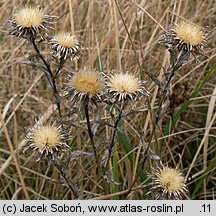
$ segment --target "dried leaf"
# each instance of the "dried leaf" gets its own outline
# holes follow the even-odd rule
[[[74,151],[70,156],[70,162],[72,162],[78,159],[78,157],[85,156],[90,157],[94,157],[94,153],[92,152],[86,152],[78,150],[76,151]]]

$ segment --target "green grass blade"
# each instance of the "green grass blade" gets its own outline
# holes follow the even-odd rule
[[[103,72],[103,65],[102,60],[100,54],[98,57],[98,64],[99,72]]]
[[[114,145],[113,161],[113,178],[115,182],[118,182],[119,180],[118,163],[118,150],[117,145]],[[119,192],[119,186],[118,184],[114,184],[113,189],[113,193],[115,193]],[[119,200],[119,196],[116,196],[111,199],[115,200]]]
[[[117,138],[120,144],[122,145],[124,150],[127,155],[128,153],[128,158],[132,167],[133,167],[134,159],[133,160],[134,156],[132,151],[132,147],[129,141],[128,140],[127,136],[123,131],[122,129],[122,131],[118,131],[117,136]],[[140,170],[140,167],[138,163],[137,170],[137,175],[139,172],[139,176],[142,182],[146,180],[147,179],[147,175],[145,174],[143,170]],[[121,123],[120,121],[119,126],[122,126],[122,122]],[[132,153],[129,153],[130,152]]]
[[[192,198],[194,198],[194,197],[201,187],[202,187],[207,176],[212,171],[216,165],[216,155],[215,157],[210,163],[202,177],[198,182],[196,185],[194,190],[192,194]]]

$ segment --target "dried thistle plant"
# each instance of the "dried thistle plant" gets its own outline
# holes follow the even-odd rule
[[[85,68],[75,73],[71,76],[70,77],[65,89],[67,96],[70,100],[72,102],[72,106],[77,102],[81,102],[81,106],[84,106],[84,109],[87,122],[87,128],[91,143],[94,153],[97,164],[99,162],[98,161],[95,143],[94,139],[94,135],[92,131],[92,128],[89,115],[89,107],[92,103],[96,105],[97,105],[97,102],[102,100],[102,96],[104,93],[105,84],[103,78],[99,72],[93,70],[89,70]]]
[[[48,37],[47,30],[52,28],[53,21],[58,17],[55,16],[45,15],[44,10],[31,6],[27,6],[16,13],[13,20],[9,20],[9,30],[8,28],[9,35],[25,38],[32,47],[35,52],[34,56],[35,60],[24,62],[25,63],[32,66],[36,66],[43,71],[49,88],[53,95],[53,102],[57,105],[58,115],[59,119],[55,119],[56,123],[58,120],[61,124],[59,127],[54,124],[46,126],[42,125],[37,125],[36,127],[29,129],[26,137],[28,141],[28,145],[25,149],[32,148],[39,156],[37,162],[44,157],[48,160],[49,164],[54,166],[58,171],[63,180],[73,193],[76,198],[79,196],[78,190],[72,182],[68,180],[65,173],[67,161],[66,153],[70,152],[68,144],[68,131],[66,131],[63,122],[62,124],[61,103],[61,98],[57,81],[58,76],[68,56],[72,54],[77,55],[80,47],[75,37],[68,35],[61,38],[62,43],[55,46],[53,44],[53,49],[58,52],[56,58],[61,57],[56,69],[53,69],[52,65],[52,61],[55,56],[48,52],[48,56],[46,58],[42,53],[37,38],[45,39],[44,36]],[[65,153],[65,158],[60,157]],[[65,48],[67,45],[76,47],[69,47]],[[38,57],[42,61],[38,63]],[[74,44],[72,44],[71,38],[73,39]],[[60,39],[55,43],[60,42]],[[62,48],[64,44],[66,46],[63,48]]]
[[[36,124],[36,126],[28,130],[26,137],[27,141],[27,145],[25,149],[24,148],[24,152],[30,148],[34,150],[33,151],[37,153],[38,157],[39,158],[35,161],[38,162],[43,158],[47,159],[49,164],[49,165],[53,165],[57,170],[62,178],[63,182],[62,183],[66,184],[70,189],[76,198],[80,197],[79,196],[79,191],[74,183],[67,178],[66,176],[67,164],[66,166],[67,160],[67,151],[69,151],[69,147],[67,144],[68,136],[68,132],[63,129],[62,130],[62,126],[58,126],[54,123],[51,125],[42,125]]]
[[[205,35],[203,28],[195,24],[188,21],[182,21],[177,24],[174,23],[169,26],[168,31],[164,33],[164,38],[159,42],[162,44],[167,46],[170,53],[170,66],[165,73],[165,78],[160,85],[161,95],[162,93],[162,99],[160,100],[159,107],[156,114],[156,125],[158,122],[167,111],[170,103],[169,99],[169,95],[171,82],[175,75],[176,71],[186,64],[190,60],[191,54],[195,56],[197,54],[203,54],[203,46],[206,40]]]
[[[46,15],[44,10],[32,6],[28,6],[18,11],[15,15],[13,19],[9,21],[9,34],[18,37],[26,38],[35,51],[36,60],[27,62],[32,66],[37,66],[43,70],[49,87],[53,95],[53,101],[57,106],[59,115],[55,120],[61,122],[60,127],[54,124],[46,126],[42,125],[29,129],[29,133],[26,137],[28,141],[28,148],[30,148],[39,155],[38,161],[43,157],[47,158],[50,163],[54,165],[77,198],[80,194],[76,188],[66,177],[66,167],[70,162],[74,162],[77,158],[82,156],[95,157],[97,165],[101,164],[104,177],[108,182],[116,183],[113,179],[111,171],[107,170],[112,154],[117,132],[121,130],[120,125],[121,120],[131,113],[135,113],[131,110],[125,111],[127,105],[141,100],[143,96],[151,96],[144,86],[145,81],[141,80],[131,73],[111,73],[107,75],[94,70],[84,69],[72,73],[65,84],[66,88],[64,89],[65,99],[70,99],[72,112],[76,114],[84,107],[86,121],[87,127],[75,122],[71,123],[70,127],[74,126],[88,132],[93,152],[87,152],[80,150],[71,153],[68,144],[68,133],[65,129],[64,117],[72,121],[71,115],[66,114],[65,116],[61,114],[62,98],[57,79],[65,62],[69,59],[73,60],[78,59],[82,52],[82,48],[77,36],[69,32],[63,31],[53,36],[49,35],[50,51],[46,57],[41,50],[39,44],[36,39],[40,38],[44,39],[49,29],[51,29],[56,16]],[[170,54],[170,66],[165,72],[165,79],[159,84],[162,95],[156,115],[156,123],[153,128],[149,144],[145,151],[144,162],[148,156],[148,152],[152,137],[156,137],[154,133],[157,123],[166,112],[169,105],[169,99],[168,95],[170,91],[172,78],[175,76],[176,71],[189,61],[191,54],[195,55],[197,51],[202,52],[205,36],[204,30],[200,27],[190,22],[183,21],[178,24],[171,24],[160,43],[168,47]],[[182,199],[184,193],[187,191],[184,177],[178,169],[173,169],[162,165],[152,169],[152,185],[151,192],[154,199]],[[100,101],[111,114],[108,118],[111,123],[105,125],[109,127],[104,154],[100,163],[98,149],[95,140],[94,126],[102,125],[100,117],[95,121],[90,119],[90,105],[95,104],[97,107]],[[57,68],[54,69],[53,61],[57,62]],[[67,153],[70,157],[64,157]],[[99,109],[95,111],[99,113]]]
[[[144,86],[145,81],[141,81],[135,76],[131,74],[127,73],[116,73],[112,72],[108,75],[105,75],[106,81],[106,94],[107,100],[109,105],[111,105],[110,114],[112,118],[113,122],[113,129],[110,138],[109,143],[108,150],[105,151],[103,158],[102,164],[102,168],[105,178],[111,180],[110,177],[110,172],[106,170],[110,159],[112,155],[114,144],[115,146],[115,140],[116,134],[119,129],[119,124],[123,117],[124,117],[135,112],[130,112],[124,113],[124,110],[126,106],[132,102],[141,100],[142,96],[150,96],[150,94],[146,89]],[[116,115],[113,115],[112,110],[112,108],[115,108]]]
[[[59,91],[56,82],[56,78],[62,68],[64,62],[60,63],[56,72],[53,71],[51,65],[51,61],[49,57],[46,58],[41,52],[37,40],[38,37],[44,39],[44,36],[48,36],[46,30],[54,28],[51,26],[57,17],[45,14],[44,10],[34,7],[30,5],[25,7],[21,9],[14,15],[14,19],[9,21],[9,30],[8,28],[9,35],[13,35],[18,37],[22,37],[26,39],[32,47],[35,52],[34,58],[38,56],[42,63],[36,62],[39,60],[33,61],[34,60],[28,61],[24,61],[25,64],[38,67],[40,69],[42,69],[45,75],[49,88],[52,91],[54,103],[57,105],[58,109],[59,117],[61,117],[61,109]]]
[[[186,181],[182,174],[177,168],[173,169],[168,167],[161,164],[160,166],[156,166],[156,167],[152,169],[151,175],[150,175],[152,179],[151,187],[151,191],[153,199],[159,200],[164,199],[173,200],[171,199],[177,200],[182,199],[184,193],[187,192],[186,184],[185,183]]]

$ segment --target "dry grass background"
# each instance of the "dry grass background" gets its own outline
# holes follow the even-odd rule
[[[56,114],[51,102],[51,95],[46,86],[42,73],[37,69],[19,63],[33,52],[24,41],[6,36],[6,21],[12,17],[16,9],[29,2],[42,5],[48,9],[52,9],[52,13],[60,17],[55,26],[57,30],[70,30],[78,35],[81,42],[85,49],[81,60],[77,63],[67,62],[62,72],[66,74],[74,68],[99,68],[99,58],[100,56],[104,71],[119,70],[137,73],[139,69],[129,38],[115,4],[115,0],[102,0],[22,1],[16,0],[6,1],[0,0],[0,7],[1,30],[0,35],[1,48],[0,53],[0,108],[1,112],[0,127],[0,199],[72,199],[73,196],[66,186],[60,184],[58,173],[43,160],[37,165],[33,155],[22,155],[22,147],[26,142],[24,138],[25,134],[25,127],[33,127],[36,118],[46,122]],[[216,157],[216,126],[215,122],[216,78],[215,72],[194,99],[189,99],[192,93],[199,85],[215,62],[216,48],[215,26],[216,20],[216,2],[212,0],[203,1],[195,0],[138,0],[134,1],[126,0],[118,0],[119,7],[126,24],[140,63],[146,72],[157,75],[160,79],[163,75],[163,67],[168,67],[168,54],[163,46],[157,44],[164,30],[172,20],[188,19],[205,27],[209,33],[205,51],[210,58],[200,57],[196,61],[193,57],[189,63],[178,71],[173,84],[173,91],[171,97],[176,99],[176,109],[170,109],[168,114],[163,118],[156,132],[157,142],[153,140],[150,151],[159,155],[164,164],[174,167],[178,166],[188,179],[187,183],[189,191],[188,198],[199,199],[214,199],[216,191]],[[152,128],[152,124],[146,98],[135,106],[141,113],[124,118],[124,131],[127,135],[132,148],[133,162],[130,162],[120,142],[118,145],[119,173],[117,189],[101,180],[97,180],[96,168],[92,166],[93,159],[84,157],[71,164],[68,174],[68,178],[76,182],[81,194],[82,199],[96,198],[101,199],[114,197],[113,193],[117,191],[119,199],[149,199],[147,181],[143,182],[138,178],[132,190],[128,195],[127,190],[131,185],[137,165],[136,161],[140,153],[140,134],[147,144]],[[80,129],[72,128],[71,133],[72,138],[71,149],[91,150],[87,134]],[[146,74],[141,74],[147,82],[146,86],[151,93],[150,102],[153,112],[158,104],[158,88]],[[182,113],[178,123],[166,134],[163,129],[172,122],[172,118],[186,100],[192,101],[186,111]],[[109,135],[110,131],[103,126],[96,134],[97,140],[105,140]],[[153,162],[148,161],[144,170],[149,172]],[[75,116],[71,121],[81,121],[79,116]],[[103,110],[103,118],[107,117]],[[93,117],[97,113],[92,113]]]

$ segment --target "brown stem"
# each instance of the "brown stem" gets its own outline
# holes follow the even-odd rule
[[[54,103],[55,102],[56,103],[60,119],[62,117],[61,110],[61,106],[60,104],[58,91],[56,83],[55,78],[53,75],[52,71],[49,64],[46,61],[43,56],[40,52],[35,42],[35,38],[31,37],[29,39],[31,44],[32,44],[33,47],[36,52],[46,68],[46,70],[48,73],[49,74],[45,73],[45,75],[46,77],[51,86],[53,91],[53,95],[55,99]]]
[[[74,194],[75,198],[79,198],[79,194],[74,184],[69,181],[65,175],[60,165],[54,162],[55,167],[63,178],[72,192]]]
[[[105,166],[107,169],[108,164],[112,154],[112,150],[114,146],[115,136],[116,138],[116,133],[118,129],[118,125],[122,118],[123,110],[126,104],[126,102],[123,98],[121,105],[117,118],[114,124],[113,131],[110,142],[109,153],[106,166]]]
[[[85,112],[87,124],[88,132],[91,143],[93,150],[96,161],[96,163],[98,163],[97,154],[95,145],[94,140],[94,136],[91,129],[91,126],[89,114],[89,104],[88,102],[89,98],[86,102],[85,100]]]

